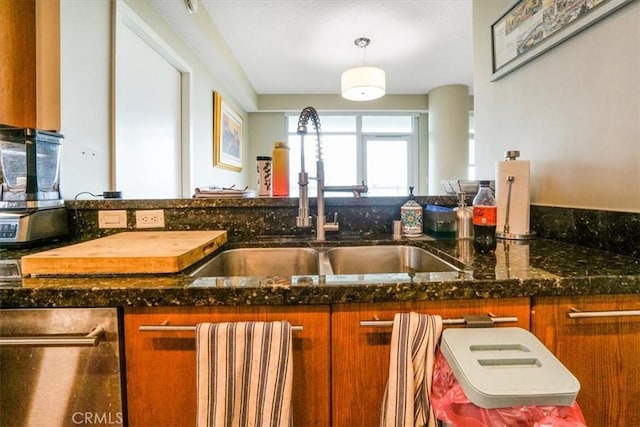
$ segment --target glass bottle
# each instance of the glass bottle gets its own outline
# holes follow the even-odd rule
[[[494,251],[497,243],[496,238],[497,211],[496,200],[490,188],[490,181],[480,181],[480,187],[477,194],[473,200],[473,216],[474,248],[476,252],[487,253]]]

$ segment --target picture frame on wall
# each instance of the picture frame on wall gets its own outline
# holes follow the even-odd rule
[[[492,70],[491,81],[496,81],[585,29],[619,9],[625,5],[637,0],[517,0],[508,7],[506,12],[491,26]]]
[[[244,142],[243,133],[243,120],[241,116],[229,106],[218,92],[213,92],[213,129],[214,151],[214,166],[235,171],[242,171],[242,155]]]

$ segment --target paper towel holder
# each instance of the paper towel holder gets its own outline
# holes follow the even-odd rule
[[[535,238],[535,232],[521,233],[510,233],[509,217],[512,185],[515,179],[514,176],[509,175],[506,180],[507,182],[507,197],[504,227],[502,231],[496,231],[496,237],[501,239],[518,240],[527,240]],[[520,151],[516,150],[509,150],[505,152],[505,161],[515,161],[520,155]]]

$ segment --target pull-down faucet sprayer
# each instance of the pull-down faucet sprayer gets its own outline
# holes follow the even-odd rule
[[[305,161],[304,138],[308,132],[307,127],[309,120],[311,120],[316,133],[317,156],[316,171],[318,186],[318,194],[320,194],[320,183],[323,182],[324,176],[323,166],[321,158],[322,157],[321,126],[317,111],[312,107],[307,107],[302,110],[298,122],[297,132],[301,137],[301,148],[300,146],[301,164],[300,171],[298,176],[299,192],[299,213],[296,222],[297,226],[306,228],[311,226],[311,217],[309,213],[308,185],[309,181],[308,173],[305,170]],[[324,215],[324,204],[318,200],[318,218]],[[318,229],[318,238],[320,238],[320,232]]]
[[[308,185],[309,179],[308,173],[305,171],[304,140],[304,136],[308,133],[307,126],[310,119],[315,129],[316,137],[316,175],[315,179],[317,182],[317,211],[316,226],[317,240],[321,241],[325,241],[325,231],[328,229],[337,231],[339,227],[337,221],[327,224],[325,214],[324,191],[342,191],[353,192],[355,197],[359,197],[360,193],[366,193],[368,189],[364,182],[360,185],[354,186],[346,186],[326,187],[324,184],[324,166],[322,156],[321,125],[317,111],[313,107],[307,106],[302,111],[299,117],[297,132],[301,137],[301,145],[300,149],[301,157],[301,168],[298,176],[299,192],[299,212],[296,222],[297,227],[311,227],[311,217],[309,213]]]

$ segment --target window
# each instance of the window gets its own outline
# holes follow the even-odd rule
[[[391,196],[406,195],[408,192],[408,142],[406,138],[397,138],[389,137],[387,138],[365,137],[366,161],[365,168],[368,177],[367,184],[372,195],[383,196]]]
[[[409,115],[386,116],[378,115],[324,115],[320,117],[322,134],[322,154],[325,176],[325,185],[332,186],[356,185],[364,181],[369,187],[368,196],[392,196],[408,194],[408,184],[413,175],[413,166],[410,160],[412,152],[417,152],[417,116]],[[298,116],[287,116],[288,141],[290,148],[290,194],[294,197],[298,195],[298,174],[301,168],[300,150],[302,137],[296,133]],[[308,133],[304,138],[305,170],[311,178],[316,176],[316,138],[313,126],[309,122]],[[309,195],[316,195],[317,187],[315,180],[309,179]],[[350,196],[352,193],[328,193],[332,196]]]

